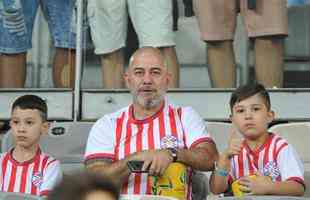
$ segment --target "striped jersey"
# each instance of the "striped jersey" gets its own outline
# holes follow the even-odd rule
[[[300,183],[304,185],[304,171],[302,162],[293,147],[287,143],[286,139],[283,139],[277,135],[271,133],[268,137],[265,143],[255,150],[251,150],[244,140],[240,154],[236,155],[232,157],[231,162],[230,183],[244,176],[252,175],[259,171],[262,175],[271,177],[273,181],[280,181],[293,180]]]
[[[85,160],[100,158],[109,158],[115,161],[122,159],[130,154],[144,150],[160,149],[167,148],[190,148],[195,146],[200,143],[208,141],[213,142],[207,131],[205,124],[201,117],[190,107],[177,107],[166,102],[164,106],[154,115],[143,120],[136,120],[133,115],[133,106],[131,105],[111,114],[105,116],[98,120],[92,128],[88,140],[85,156]],[[122,193],[127,194],[151,194],[151,186],[147,174],[138,174],[132,173],[123,185]]]
[[[0,183],[1,191],[10,192],[14,192],[23,193],[40,196],[45,196],[62,177],[62,174],[59,161],[51,157],[44,153],[43,154],[39,148],[33,159],[21,163],[15,160],[12,155],[13,149],[11,151],[3,153],[0,156],[1,167],[0,171],[1,175]]]

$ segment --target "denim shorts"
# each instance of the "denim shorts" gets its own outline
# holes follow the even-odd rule
[[[32,35],[35,18],[39,5],[41,6],[44,15],[48,23],[54,46],[60,48],[75,48],[76,35],[72,28],[71,24],[75,2],[74,0],[0,0],[0,53],[12,54],[25,52],[32,47]]]

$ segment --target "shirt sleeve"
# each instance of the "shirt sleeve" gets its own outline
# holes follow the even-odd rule
[[[60,166],[60,162],[57,160],[53,160],[48,163],[46,168],[45,169],[43,177],[43,182],[40,188],[40,196],[47,196],[49,192],[53,189],[55,185],[61,181],[63,174]]]
[[[86,147],[86,149],[84,157],[85,161],[92,159],[99,158],[109,158],[114,159],[115,157],[114,149],[115,137],[113,125],[112,121],[109,117],[105,116],[104,117],[100,119],[95,123],[90,132],[89,135]]]
[[[282,181],[291,180],[293,180],[300,183],[305,186],[304,181],[304,171],[303,164],[296,151],[291,145],[287,145],[287,146],[280,150],[279,154],[278,155],[278,160],[277,160],[281,176]]]
[[[188,148],[192,148],[201,143],[204,142],[208,141],[209,142],[213,142],[213,141],[207,130],[206,125],[204,121],[194,109],[190,107],[186,107],[182,109],[181,121],[182,120],[183,127],[185,134],[186,144]]]

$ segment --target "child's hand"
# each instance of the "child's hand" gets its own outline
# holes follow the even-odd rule
[[[244,192],[253,194],[254,195],[265,195],[269,193],[270,185],[273,183],[270,177],[268,176],[264,176],[259,173],[256,173],[256,175],[254,178],[249,176],[240,178],[238,181],[239,183],[242,187],[240,187],[240,190]]]
[[[231,131],[229,138],[228,147],[224,152],[226,156],[230,158],[230,157],[234,155],[238,155],[240,153],[243,141],[243,140],[237,133],[236,129],[234,128],[232,128]]]

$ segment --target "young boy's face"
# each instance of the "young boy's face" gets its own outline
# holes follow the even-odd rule
[[[30,148],[35,145],[39,143],[40,138],[41,134],[46,133],[47,133],[48,129],[48,122],[42,120],[40,113],[40,111],[35,109],[21,109],[18,107],[12,111],[11,122],[10,120],[10,125],[12,129],[12,133],[16,146],[19,146],[25,148]]]
[[[252,96],[237,103],[233,106],[232,111],[231,119],[233,123],[242,134],[247,138],[251,139],[255,139],[264,134],[267,133],[268,125],[274,118],[274,112],[267,109],[267,107],[262,97],[257,94]]]

